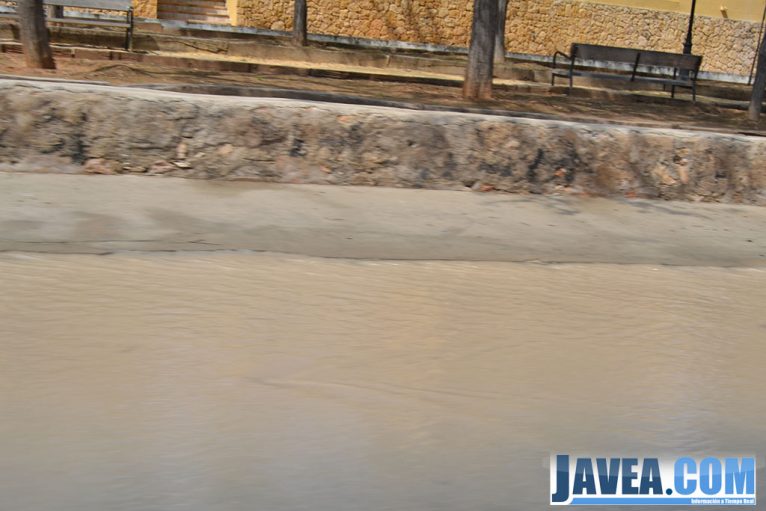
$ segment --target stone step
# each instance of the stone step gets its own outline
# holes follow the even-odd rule
[[[169,7],[182,7],[184,6],[202,8],[207,8],[226,9],[226,3],[222,1],[212,0],[161,0],[159,3],[158,8]]]
[[[158,9],[158,13],[174,12],[181,14],[198,14],[216,16],[228,16],[228,12],[226,9],[218,8],[207,8],[188,6],[171,6],[161,5]]]
[[[228,16],[209,16],[198,14],[184,14],[169,12],[164,12],[158,15],[159,19],[184,21],[188,22],[218,24],[230,24],[230,20]]]
[[[186,21],[186,22],[220,24],[230,24],[230,19],[225,0],[159,0],[157,15],[159,19]]]

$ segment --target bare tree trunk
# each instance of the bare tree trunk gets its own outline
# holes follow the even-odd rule
[[[498,0],[474,0],[474,4],[471,39],[469,50],[468,61],[463,89],[463,97],[467,99],[490,99],[492,95],[493,61],[498,13]]]
[[[53,59],[49,41],[49,35],[45,23],[43,0],[19,0],[17,4],[17,12],[19,16],[19,24],[20,38],[25,59],[26,65],[32,68],[55,69],[55,64]]]
[[[498,0],[498,20],[495,38],[494,60],[496,64],[504,63],[505,57],[505,32],[508,0]]]
[[[307,44],[307,0],[294,0],[294,14],[292,38],[295,45],[304,46]]]
[[[754,121],[758,121],[762,108],[766,86],[766,37],[764,37],[761,42],[758,56],[758,60],[749,109],[749,118]]]

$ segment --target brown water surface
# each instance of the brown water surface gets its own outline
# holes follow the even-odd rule
[[[218,510],[472,510],[547,509],[548,496],[547,458],[552,451],[598,454],[753,453],[761,460],[766,449],[766,313],[766,270],[589,264],[547,265],[505,263],[356,261],[218,252],[155,255],[0,255],[0,509],[13,511]]]

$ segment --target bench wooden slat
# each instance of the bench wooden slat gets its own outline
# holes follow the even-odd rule
[[[614,47],[608,46],[584,44],[580,43],[573,43],[571,49],[571,55],[578,59],[599,61],[600,60],[625,63],[634,64],[638,56],[638,50],[629,48]]]
[[[702,57],[697,55],[679,54],[665,52],[651,51],[645,51],[641,50],[639,60],[639,65],[662,67],[691,71],[697,70],[701,62]]]
[[[686,80],[681,78],[677,78],[637,75],[631,81],[631,75],[623,74],[613,74],[593,72],[575,70],[572,76],[586,77],[604,79],[609,79],[640,82],[646,82],[661,83],[670,85],[687,86],[691,85],[691,80]],[[569,78],[569,70],[554,70],[553,73],[556,77]]]
[[[698,68],[701,61],[701,56],[658,51],[596,45],[577,43],[572,43],[571,54],[578,59],[586,60],[618,62],[635,64],[637,60],[639,65],[671,68],[692,71]]]
[[[49,6],[97,9],[111,11],[120,11],[124,13],[124,21],[117,19],[106,19],[96,16],[95,18],[72,15],[67,16],[59,12],[47,12],[46,23],[68,24],[103,27],[111,27],[125,29],[125,49],[130,50],[132,46],[133,30],[133,13],[131,0],[43,0],[44,5]],[[14,12],[0,12],[0,17],[18,19],[18,14]]]
[[[640,81],[645,82],[662,84],[669,85],[674,85],[684,87],[691,87],[693,83],[691,79],[686,80],[679,78],[674,79],[670,78],[650,76],[638,76],[635,81]]]
[[[579,70],[575,70],[571,73],[575,76],[586,76],[598,78],[615,79],[625,80],[629,81],[633,78],[631,74],[613,73],[595,72]]]
[[[51,22],[97,26],[102,26],[124,28],[129,28],[131,23],[118,21],[104,20],[98,20],[85,18],[69,17],[65,17],[61,18],[57,17],[47,18],[47,21]]]
[[[72,7],[77,7],[106,10],[127,11],[132,8],[132,4],[130,1],[122,0],[44,0],[45,5]]]
[[[44,5],[53,6],[72,7],[76,8],[78,7],[91,9],[110,10],[126,12],[132,9],[132,3],[128,0],[43,0]]]
[[[622,74],[598,72],[593,71],[573,70],[573,76],[588,77],[603,79],[612,79],[630,81],[635,81],[654,82],[681,85],[691,85],[691,79],[675,78],[660,76],[642,75],[638,74],[634,77],[629,74]],[[565,77],[569,76],[569,70],[559,70],[554,72],[555,76]]]

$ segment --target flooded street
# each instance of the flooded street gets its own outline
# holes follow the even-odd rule
[[[220,251],[171,253],[59,254],[8,252],[0,255],[0,411],[0,508],[14,511],[219,510],[535,510],[548,508],[548,456],[553,452],[598,454],[751,453],[758,456],[759,490],[763,491],[762,459],[766,449],[766,269],[739,267],[436,261],[373,261]]]
[[[618,456],[755,455],[759,489],[764,492],[766,441],[766,208],[725,204],[700,204],[346,187],[209,182],[163,178],[0,173],[0,510],[5,511],[531,511],[548,509],[550,453]]]

